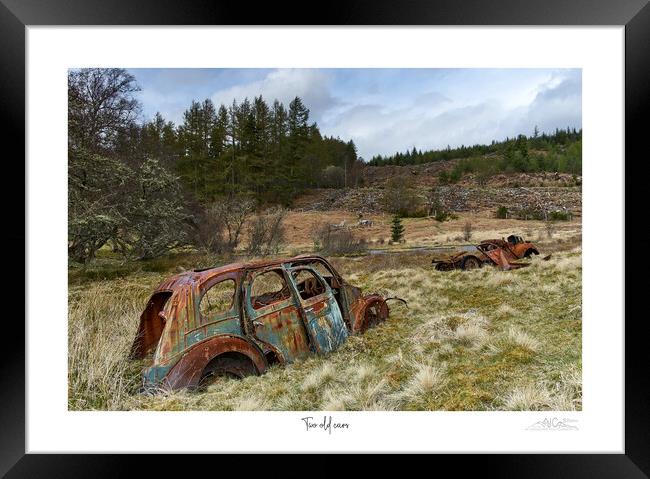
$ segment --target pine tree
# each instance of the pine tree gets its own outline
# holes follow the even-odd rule
[[[230,185],[229,191],[232,195],[236,190],[236,161],[237,147],[236,149],[237,141],[237,112],[238,106],[235,99],[228,110],[228,116],[229,120],[228,125],[228,135],[230,139],[230,161],[229,163]]]
[[[309,137],[309,127],[308,123],[309,117],[309,110],[304,105],[302,101],[299,97],[295,97],[291,102],[289,106],[288,117],[288,126],[289,134],[287,163],[288,167],[292,190],[298,190],[298,186],[305,177],[306,173],[302,160],[304,158]]]
[[[179,171],[184,181],[191,189],[197,199],[205,196],[207,184],[206,174],[209,169],[210,157],[209,153],[211,136],[215,121],[215,109],[211,100],[206,100],[202,103],[193,101],[190,107],[184,114],[183,124],[179,128],[179,137],[183,146],[182,155],[178,165]]]
[[[272,182],[273,170],[270,166],[268,161],[271,130],[271,118],[270,109],[261,96],[254,98],[253,107],[254,124],[253,127],[253,135],[249,165],[250,174],[248,180],[250,187],[255,193],[259,197],[268,187],[269,182]]]
[[[399,216],[400,215],[395,215],[392,220],[391,229],[391,238],[394,243],[398,243],[402,241],[404,234],[404,227]]]
[[[228,111],[224,105],[221,105],[216,116],[211,135],[210,152],[210,157],[215,158],[219,158],[219,156],[223,154],[228,145],[228,138],[227,140],[229,122]]]

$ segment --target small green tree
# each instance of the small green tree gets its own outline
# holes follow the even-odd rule
[[[397,243],[402,241],[404,234],[404,226],[402,225],[401,218],[397,215],[395,215],[392,220],[391,231],[391,238],[393,242]]]

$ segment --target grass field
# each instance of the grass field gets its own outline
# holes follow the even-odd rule
[[[546,250],[555,250],[550,261],[535,260],[529,268],[506,272],[489,267],[471,271],[438,272],[432,269],[426,255],[397,253],[349,258],[330,258],[340,272],[352,283],[363,288],[366,293],[379,292],[406,298],[408,307],[392,302],[390,320],[360,336],[351,337],[341,349],[327,356],[314,356],[286,367],[273,367],[266,375],[239,380],[221,379],[201,393],[183,391],[149,396],[137,394],[142,364],[126,359],[143,308],[154,287],[180,265],[196,267],[214,263],[212,258],[165,259],[136,269],[124,267],[107,268],[99,261],[94,270],[70,271],[69,296],[69,409],[148,410],[579,410],[582,406],[581,377],[581,249],[578,243],[559,238],[560,243],[548,241]]]

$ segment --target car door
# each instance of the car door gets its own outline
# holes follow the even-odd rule
[[[281,353],[287,363],[310,354],[310,346],[309,337],[303,321],[300,306],[289,285],[282,269],[277,267],[248,273],[244,288],[245,292],[244,303],[250,330],[255,339],[270,346]]]
[[[320,353],[325,353],[335,350],[347,339],[348,331],[342,316],[340,308],[329,285],[314,269],[306,267],[297,267],[289,270],[294,293],[298,297],[309,336],[316,351]]]

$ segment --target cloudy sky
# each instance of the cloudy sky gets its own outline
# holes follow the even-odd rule
[[[581,69],[131,69],[143,91],[139,93],[145,119],[150,119],[158,110],[166,118],[178,124],[191,101],[211,98],[217,106],[261,95],[270,103],[276,98],[287,105],[296,96],[300,96],[310,110],[311,121],[316,121],[324,135],[354,140],[362,157],[369,159],[376,154],[390,154],[415,147],[424,150],[490,142],[523,133],[531,134],[536,124],[541,132],[568,127],[581,128]]]

